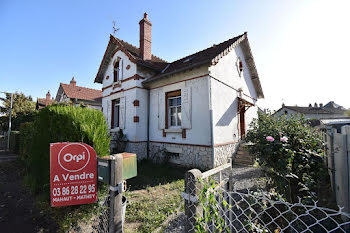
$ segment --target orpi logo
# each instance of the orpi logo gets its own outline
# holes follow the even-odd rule
[[[61,168],[69,172],[77,172],[83,169],[88,163],[90,159],[90,153],[88,149],[84,145],[76,143],[66,144],[59,152],[58,155],[58,162]]]

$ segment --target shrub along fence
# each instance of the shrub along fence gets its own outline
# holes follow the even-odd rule
[[[107,125],[102,112],[96,110],[71,106],[61,105],[54,105],[42,109],[32,123],[22,124],[21,130],[22,136],[20,142],[20,150],[21,156],[24,160],[28,171],[28,175],[27,180],[35,192],[44,192],[49,193],[50,183],[49,179],[50,175],[49,170],[49,155],[50,143],[57,142],[83,142],[93,147],[99,156],[109,155],[109,149],[110,137],[107,130]]]

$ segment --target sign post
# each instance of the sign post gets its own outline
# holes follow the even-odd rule
[[[97,157],[96,153],[92,147],[83,143],[72,143],[67,142],[63,143],[50,143],[50,173],[51,195],[51,206],[53,207],[94,203],[97,201]]]

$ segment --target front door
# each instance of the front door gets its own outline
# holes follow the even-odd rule
[[[243,105],[240,110],[240,134],[241,138],[245,135],[246,131],[245,126],[245,108]]]

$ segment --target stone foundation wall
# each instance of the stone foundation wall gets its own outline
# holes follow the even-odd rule
[[[199,168],[203,170],[206,170],[212,166],[212,148],[208,147],[191,145],[184,145],[164,143],[160,143],[150,142],[150,158],[154,159],[156,160],[160,158],[164,158],[167,156],[164,152],[164,148],[167,152],[176,153],[176,156],[170,156],[169,162],[183,166],[194,168]]]
[[[139,160],[146,159],[147,157],[147,142],[128,142],[126,148],[126,152],[132,153],[136,153],[137,155],[137,159]]]
[[[227,163],[229,159],[232,159],[238,148],[239,144],[238,142],[236,143],[235,143],[219,146],[215,147],[214,149],[215,167],[222,165]]]

